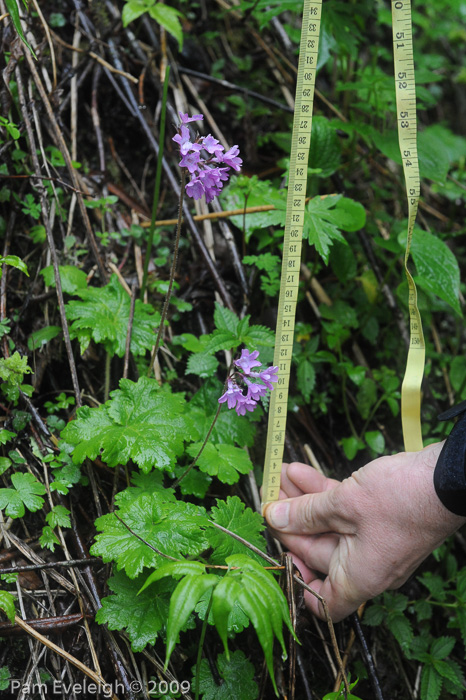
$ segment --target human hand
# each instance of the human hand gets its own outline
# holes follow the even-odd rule
[[[306,583],[326,600],[330,616],[337,622],[354,611],[364,602],[386,590],[400,587],[428,555],[465,522],[466,518],[455,515],[443,506],[433,488],[433,471],[443,444],[436,443],[419,452],[403,453],[379,458],[366,465],[341,482],[326,478],[314,469],[301,463],[284,464],[281,476],[280,501],[266,506],[265,516],[276,537],[289,549]],[[324,618],[322,606],[313,594],[305,592],[305,600],[309,609],[319,617]]]

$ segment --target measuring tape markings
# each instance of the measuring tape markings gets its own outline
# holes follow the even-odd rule
[[[278,500],[284,447],[290,371],[291,366],[304,220],[304,210],[307,180],[307,168],[311,135],[314,92],[322,5],[322,0],[311,2],[305,0],[304,4],[292,138],[280,291],[278,307],[274,364],[279,367],[277,386],[270,398],[262,497],[262,508],[267,502]],[[410,0],[392,0],[393,40],[398,132],[408,199],[408,230],[404,264],[409,288],[410,344],[405,375],[402,388],[402,421],[405,449],[411,451],[423,449],[420,421],[420,389],[424,370],[425,346],[415,284],[407,266],[420,193],[420,185],[417,146],[415,78],[414,68]]]
[[[417,293],[415,284],[407,266],[420,194],[420,184],[417,143],[415,73],[414,68],[411,14],[411,0],[392,0],[392,20],[395,82],[399,144],[403,165],[408,203],[408,228],[404,264],[409,290],[408,301],[410,324],[410,342],[406,368],[402,388],[401,414],[404,442],[406,451],[416,451],[422,449],[423,445],[420,417],[421,386],[424,371],[425,355],[425,345],[420,314],[417,304]]]
[[[276,341],[274,355],[274,365],[279,367],[277,385],[270,398],[262,499],[262,504],[278,499],[284,447],[290,371],[293,347],[296,307],[298,292],[307,181],[307,171],[312,124],[313,105],[321,18],[322,0],[305,0],[304,5],[292,136],[281,278],[276,330]]]

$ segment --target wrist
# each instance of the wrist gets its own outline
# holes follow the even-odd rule
[[[452,513],[459,516],[466,516],[466,413],[463,412],[453,428],[443,446],[435,466],[433,480],[436,493],[442,504]]]

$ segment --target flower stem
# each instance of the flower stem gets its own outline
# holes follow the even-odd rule
[[[219,404],[215,415],[206,436],[202,445],[198,453],[194,459],[191,463],[179,478],[172,484],[171,488],[175,489],[179,484],[188,474],[195,465],[206,446],[212,432],[221,410],[222,406],[223,405]]]
[[[179,478],[172,484],[171,488],[175,489],[179,484],[187,475],[195,465],[206,446],[212,432],[221,410],[222,404],[219,403],[214,417],[201,447],[198,453],[194,459],[191,463]],[[222,391],[222,395],[226,390],[226,389],[231,372],[233,364],[233,359],[228,370]]]
[[[155,362],[162,337],[165,320],[167,316],[177,265],[182,219],[183,203],[186,180],[186,170],[183,167],[181,176],[180,195],[178,213],[177,226],[173,254],[173,259],[170,272],[169,287],[165,299],[163,309],[156,341],[149,365],[148,376],[150,376],[152,370]]]
[[[151,221],[149,231],[145,258],[144,262],[143,277],[140,294],[141,301],[143,302],[147,283],[148,270],[152,249],[155,226],[156,216],[158,207],[162,167],[164,147],[165,131],[167,94],[168,90],[170,66],[167,66],[163,88],[160,122],[159,145],[159,150],[157,162],[153,197]]]

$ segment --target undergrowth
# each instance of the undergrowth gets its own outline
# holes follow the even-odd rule
[[[307,617],[284,563],[259,514],[269,389],[278,295],[295,78],[302,2],[266,0],[92,3],[88,8],[72,1],[24,5],[8,0],[1,27],[3,45],[0,132],[0,309],[1,513],[0,606],[11,622],[1,623],[0,688],[8,696],[45,697],[59,680],[61,697],[87,693],[77,661],[119,696],[253,700],[273,696],[332,700],[344,697],[337,659],[340,648],[354,698],[447,698],[463,697],[466,635],[466,546],[461,532],[438,549],[401,591],[386,593],[366,606],[356,644],[348,622],[331,631]],[[384,3],[324,1],[304,228],[304,245],[290,389],[286,460],[310,461],[338,479],[377,456],[402,450],[399,406],[408,335],[407,285],[401,268],[406,236],[406,207],[396,125],[389,8]],[[464,110],[465,54],[464,3],[442,1],[413,5],[422,199],[411,254],[427,344],[422,427],[426,444],[442,439],[449,429],[435,417],[449,405],[466,397],[462,269],[466,178],[466,133],[456,117]],[[33,638],[34,631],[49,635],[69,654],[66,662]],[[244,164],[207,182],[204,170],[237,161],[236,143]],[[30,622],[29,636],[16,637],[15,615]],[[180,172],[192,167],[188,189],[180,188]],[[202,147],[210,149],[201,166],[195,157]],[[235,364],[258,353],[256,373],[253,364]],[[152,198],[158,161],[162,177]],[[205,122],[187,116],[204,112]]]

